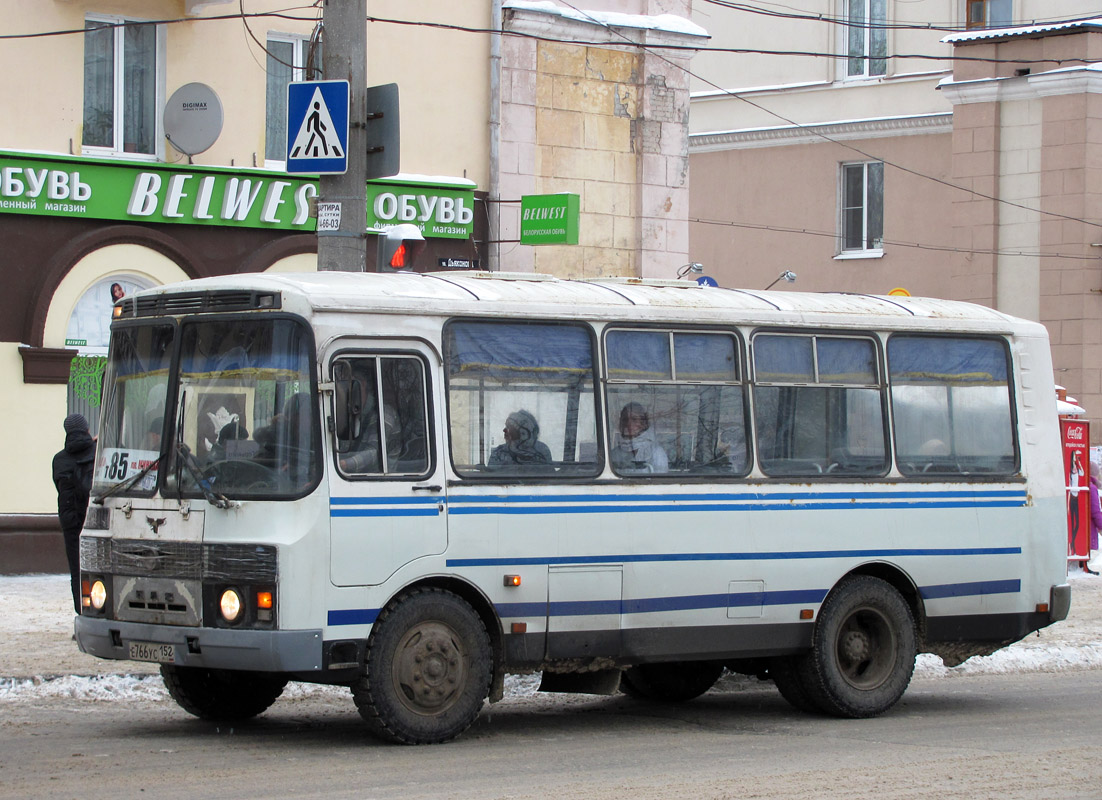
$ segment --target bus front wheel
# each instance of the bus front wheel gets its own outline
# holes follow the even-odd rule
[[[854,718],[872,717],[885,712],[899,700],[909,684],[913,672],[917,650],[915,622],[910,608],[899,593],[888,582],[869,576],[858,575],[846,579],[832,590],[821,607],[814,633],[812,650],[801,659],[798,667],[799,681],[809,700],[820,710],[833,715]]]
[[[394,599],[380,614],[369,637],[365,675],[352,685],[354,699],[360,714],[377,736],[390,741],[411,744],[441,743],[455,738],[474,722],[489,691],[492,674],[491,644],[484,623],[466,601],[454,594],[440,589],[429,588],[410,591]]]
[[[283,692],[287,679],[280,674],[190,667],[162,664],[160,670],[165,686],[173,700],[188,713],[208,721],[238,721],[251,718],[264,712]]]

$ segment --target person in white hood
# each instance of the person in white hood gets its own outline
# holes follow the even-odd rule
[[[668,471],[668,458],[663,448],[658,444],[650,427],[649,417],[643,406],[637,402],[629,402],[621,409],[617,441],[610,454],[612,466],[618,472],[624,474],[651,473],[664,473]]]

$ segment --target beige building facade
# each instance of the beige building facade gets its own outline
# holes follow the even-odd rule
[[[762,289],[786,269],[798,274],[793,290],[887,293],[898,288],[914,294],[971,300],[1046,324],[1052,339],[1058,381],[1087,408],[1095,443],[1102,442],[1102,402],[1099,361],[1102,273],[1102,206],[1099,195],[1098,55],[1102,26],[1089,2],[869,2],[819,2],[786,17],[739,14],[711,3],[694,3],[694,19],[713,35],[709,47],[762,50],[762,42],[782,42],[786,55],[760,53],[734,58],[707,51],[694,58],[690,144],[692,183],[690,206],[691,256],[723,285]]]
[[[286,174],[286,82],[318,78],[320,7],[290,8],[270,0],[42,0],[0,0],[6,22],[0,64],[13,79],[0,86],[0,235],[5,243],[3,312],[0,316],[1,431],[10,453],[0,494],[0,573],[41,566],[34,554],[47,546],[60,553],[49,459],[63,444],[62,418],[75,410],[96,419],[112,294],[193,278],[247,271],[317,269],[317,238],[309,208],[324,197],[316,177]],[[416,219],[429,243],[420,270],[455,267],[546,272],[565,277],[608,275],[670,276],[688,256],[688,79],[685,70],[642,49],[647,44],[677,45],[672,63],[685,66],[707,34],[692,22],[689,0],[597,1],[580,11],[564,4],[479,0],[475,3],[370,1],[366,26],[368,85],[398,83],[401,97],[401,174],[367,184],[369,234],[397,222],[393,209],[447,209],[448,223],[433,229],[431,217]],[[574,193],[580,197],[579,244],[536,246],[519,244],[522,195]],[[163,115],[176,91],[200,83],[216,95],[223,124],[208,147],[193,148]]]

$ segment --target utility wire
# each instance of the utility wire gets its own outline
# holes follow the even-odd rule
[[[0,34],[0,41],[27,39],[83,34],[90,31],[150,25],[164,25],[199,22],[272,18],[303,22],[316,21],[314,16],[298,16],[286,13],[289,9],[279,12],[252,12],[202,17],[170,18],[150,20],[122,20],[115,22],[96,22],[86,28],[15,34]],[[852,55],[834,52],[805,50],[780,50],[744,47],[720,47],[704,45],[653,44],[644,46],[628,41],[630,46],[654,50],[757,55],[792,57],[825,58],[847,61]],[[497,29],[378,17],[368,15],[366,22],[426,28],[487,35],[498,35],[563,44],[596,47],[603,46],[587,40],[575,40],[529,33],[502,31]],[[1050,64],[1057,66],[1069,63],[1099,63],[1093,60],[1050,58],[1024,58],[1009,59],[977,56],[943,55],[924,53],[894,53],[875,57],[884,60],[961,61],[1000,64]],[[295,8],[316,8],[312,5]],[[927,30],[919,25],[915,30]]]
[[[670,66],[683,72],[720,92],[745,103],[777,119],[838,146],[860,155],[869,160],[879,162],[911,175],[984,199],[1008,206],[1055,218],[1076,222],[1093,227],[1102,228],[1102,223],[1095,222],[1055,212],[1043,210],[967,188],[888,160],[830,136],[812,126],[805,125],[768,108],[734,91],[725,89],[685,67],[670,60],[660,53],[654,51],[653,55]],[[611,26],[579,9],[566,0],[561,0],[565,5],[615,35],[628,40]],[[652,50],[648,45],[636,45],[645,51]]]
[[[753,14],[793,20],[821,22],[846,27],[870,28],[877,30],[927,30],[954,33],[973,31],[977,33],[989,28],[970,28],[951,23],[936,23],[916,24],[858,21],[832,15],[803,12],[793,9],[788,12],[771,11],[745,3],[734,2],[730,0],[704,0],[704,2],[731,10]],[[1098,19],[1100,14],[1083,17],[1059,18],[1043,18],[1030,20],[1032,25],[1055,25],[1067,23],[1081,22]]]
[[[1039,258],[1053,258],[1071,260],[1097,262],[1098,257],[1069,254],[1031,252],[1010,250],[961,248],[895,240],[882,239],[882,243],[896,247],[901,247],[941,252],[1003,256]],[[757,223],[751,223],[695,217],[688,221],[703,224],[765,231],[789,234],[799,234],[834,239],[838,238],[837,232],[827,232],[804,228],[798,228]]]

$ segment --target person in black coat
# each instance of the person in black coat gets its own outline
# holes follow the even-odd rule
[[[71,414],[64,419],[63,426],[66,434],[65,448],[54,456],[52,464],[53,481],[58,492],[58,511],[71,578],[71,586],[76,614],[81,614],[80,595],[79,539],[84,523],[89,501],[95,460],[95,441],[90,433],[87,420],[82,414]]]

